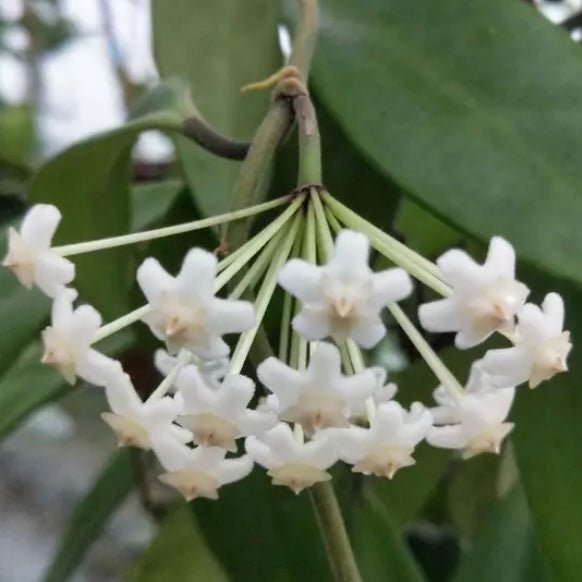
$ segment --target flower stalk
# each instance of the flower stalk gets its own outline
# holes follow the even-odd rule
[[[297,214],[294,219],[280,248],[276,253],[264,279],[255,301],[256,322],[254,327],[241,335],[232,357],[230,368],[230,374],[236,374],[240,373],[249,353],[258,330],[264,316],[277,284],[277,272],[287,259],[290,253],[302,219],[301,214]]]
[[[281,206],[289,202],[289,196],[284,196],[277,199],[220,215],[176,225],[140,232],[72,244],[53,247],[52,250],[62,256],[71,256],[143,242],[203,229],[255,215]]]
[[[309,490],[316,517],[326,546],[332,569],[336,582],[360,582],[361,578],[352,550],[336,495],[331,482],[321,482],[316,484]]]
[[[453,374],[448,369],[414,325],[402,309],[396,304],[391,304],[387,306],[392,315],[428,365],[442,384],[450,393],[455,398],[462,396],[464,390]]]

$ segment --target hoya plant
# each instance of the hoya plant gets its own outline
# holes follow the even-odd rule
[[[76,144],[38,168],[29,186],[29,206],[19,222],[6,228],[4,334],[1,345],[0,430],[5,435],[36,409],[73,391],[101,391],[106,410],[96,410],[121,447],[77,508],[46,580],[67,579],[119,504],[135,487],[159,527],[157,537],[136,561],[134,580],[301,580],[372,581],[579,580],[582,573],[582,401],[572,336],[580,325],[582,245],[579,150],[582,145],[582,53],[569,37],[519,0],[405,0],[302,0],[284,9],[272,0],[203,2],[153,1],[155,53],[164,80],[137,99],[127,125]],[[135,186],[130,177],[131,149],[141,131],[159,129],[174,139],[177,161],[157,183]],[[293,31],[290,55],[279,53],[277,26]]]

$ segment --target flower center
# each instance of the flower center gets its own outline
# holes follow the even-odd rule
[[[198,497],[203,497],[215,500],[218,499],[218,490],[220,483],[214,478],[202,471],[195,469],[185,469],[177,471],[165,473],[159,476],[159,480],[177,490],[184,496],[188,502]]]
[[[273,485],[279,485],[286,486],[292,489],[296,495],[304,489],[309,487],[318,482],[330,480],[331,476],[329,473],[306,463],[295,462],[297,463],[287,463],[281,466],[273,468],[268,471],[268,475],[272,478]]]
[[[287,409],[284,414],[284,419],[290,422],[299,422],[309,434],[321,429],[333,427],[347,427],[349,423],[344,413],[345,405],[344,399],[340,396],[331,392],[311,389],[307,388],[299,397],[295,405]]]
[[[179,421],[182,426],[191,430],[198,445],[221,447],[231,452],[236,452],[237,448],[235,440],[240,434],[238,427],[233,423],[212,413],[203,413],[201,414],[179,416]]]
[[[150,449],[151,445],[148,433],[144,427],[138,422],[125,416],[109,412],[105,412],[101,414],[102,419],[108,424],[118,437],[119,446],[124,446],[137,447],[146,450]]]
[[[70,384],[74,384],[76,379],[76,369],[74,352],[69,342],[56,330],[52,327],[48,327],[43,332],[42,336],[45,348],[41,361],[43,363],[49,365],[57,370]]]
[[[463,458],[470,458],[484,452],[499,454],[503,439],[510,433],[514,426],[513,423],[504,422],[499,424],[494,424],[487,427],[479,434],[469,441],[463,452]]]
[[[415,464],[414,460],[411,456],[413,449],[412,447],[407,447],[384,445],[375,448],[365,457],[353,466],[352,471],[367,474],[373,474],[380,477],[384,477],[393,478],[398,469]]]

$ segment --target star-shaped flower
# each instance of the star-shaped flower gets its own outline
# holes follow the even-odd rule
[[[227,376],[217,387],[209,385],[196,366],[190,365],[182,369],[177,376],[175,384],[184,402],[184,407],[179,420],[180,424],[192,431],[196,443],[200,445],[221,447],[232,452],[237,451],[236,439],[242,436],[257,435],[274,426],[277,420],[276,416],[272,413],[249,409],[248,406],[254,394],[254,383],[247,377],[240,375]]]
[[[209,498],[214,500],[218,498],[218,489],[223,485],[243,479],[250,473],[253,467],[253,462],[248,455],[230,459],[225,459],[226,451],[218,447],[201,447],[191,448],[171,438],[164,437],[154,439],[153,449],[160,463],[167,472],[159,476],[160,481],[178,490],[188,502],[199,497]]]
[[[205,382],[213,388],[217,388],[228,373],[229,361],[228,357],[219,359],[206,361],[199,359],[196,365]],[[166,350],[158,349],[154,355],[154,364],[157,370],[164,376],[168,376],[178,363],[178,356],[171,356]]]
[[[431,445],[442,448],[463,449],[463,458],[469,458],[484,452],[499,453],[502,441],[510,433],[514,426],[512,422],[505,422],[513,402],[515,392],[514,388],[495,389],[491,384],[490,378],[482,370],[481,363],[477,362],[473,367],[465,391],[457,397],[452,397],[440,386],[433,395],[440,406],[432,409],[433,421],[436,426],[430,429],[426,438]]]
[[[192,441],[192,435],[185,429],[173,424],[177,416],[181,413],[183,404],[180,397],[174,398],[167,396],[160,398],[153,398],[143,402],[137,393],[128,375],[122,372],[111,377],[105,386],[105,393],[111,412],[105,412],[101,414],[102,419],[106,422],[117,435],[119,446],[131,446],[148,450],[152,448],[152,443],[155,438],[167,437],[182,443]]]
[[[101,316],[92,306],[84,305],[74,309],[73,303],[76,293],[66,289],[55,298],[52,307],[51,326],[47,327],[42,334],[45,349],[42,362],[56,368],[70,384],[75,384],[77,376],[95,385],[102,386],[114,375],[122,369],[120,363],[91,348],[93,337],[101,325]]]
[[[8,230],[9,239],[8,252],[4,260],[3,265],[11,269],[22,285],[30,289],[35,285],[41,289],[48,297],[54,298],[64,290],[66,285],[74,280],[75,274],[75,267],[73,263],[51,250],[51,242],[57,227],[61,219],[61,213],[55,206],[46,204],[36,204],[25,215],[19,232],[13,228]]]
[[[385,305],[406,298],[412,292],[412,283],[407,273],[398,267],[374,274],[368,266],[369,240],[362,234],[344,229],[337,236],[333,258],[324,266],[319,267],[299,259],[290,260],[279,272],[279,284],[303,303],[301,311],[293,320],[293,328],[311,342],[331,336],[337,341],[342,341],[349,337],[365,348],[371,348],[383,338],[387,331],[379,315]]]
[[[541,309],[533,304],[527,303],[518,315],[518,324],[515,330],[515,344],[512,348],[489,350],[483,360],[483,366],[497,387],[515,386],[528,381],[530,388],[534,388],[544,381],[559,373],[567,371],[567,357],[572,347],[569,331],[563,331],[564,321],[564,305],[561,296],[556,293],[549,293],[544,299]]]
[[[344,430],[337,430],[339,447],[341,452],[341,457],[344,461],[353,465],[352,471],[392,478],[398,469],[415,464],[412,454],[416,445],[426,437],[428,431],[432,425],[432,417],[429,411],[416,401],[408,413],[400,404],[392,400],[379,405],[369,428],[364,428],[353,426]]]
[[[306,371],[295,370],[272,356],[259,365],[257,372],[259,380],[276,396],[281,419],[300,423],[306,431],[310,432],[329,427],[343,427],[349,425],[349,418],[355,408],[361,405],[385,381],[385,371],[380,368],[369,368],[362,372],[351,376],[344,376],[341,372],[341,358],[339,350],[334,345],[322,341],[315,348]]]
[[[397,385],[394,383],[390,383],[384,384],[380,383],[370,397],[375,406],[391,401],[397,393],[398,389]],[[367,422],[367,418],[368,410],[365,401],[352,408],[350,418],[352,422],[359,422],[363,421]]]
[[[445,282],[452,286],[452,293],[450,297],[422,305],[419,310],[420,321],[424,328],[433,332],[457,332],[455,339],[457,347],[463,349],[472,347],[482,342],[496,330],[512,329],[515,315],[522,308],[529,293],[529,289],[515,279],[515,254],[512,246],[500,236],[491,239],[486,261],[483,265],[479,265],[463,251],[456,249],[447,252],[438,259],[437,263]]]
[[[169,275],[154,258],[147,258],[138,269],[137,280],[149,303],[151,310],[143,318],[156,337],[165,341],[168,349],[172,354],[185,347],[201,358],[211,360],[227,356],[229,352],[228,346],[222,339],[222,335],[241,332],[251,328],[255,322],[254,306],[249,302],[220,299],[215,297],[213,287],[216,274],[217,260],[213,254],[201,249],[192,249],[186,256],[180,272],[175,278]]]
[[[313,440],[306,442],[299,442],[295,437],[291,428],[285,423],[280,423],[260,437],[251,436],[246,439],[245,444],[247,452],[255,462],[268,470],[268,474],[272,479],[273,485],[281,485],[290,487],[296,494],[318,482],[328,480],[332,477],[326,470],[338,460],[339,454],[335,440],[329,434],[321,433]]]

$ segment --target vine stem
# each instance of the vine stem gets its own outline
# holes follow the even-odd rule
[[[339,582],[361,582],[361,578],[352,550],[336,495],[331,482],[319,482],[309,490],[315,513],[327,550],[335,580]]]

